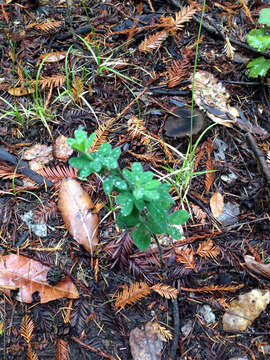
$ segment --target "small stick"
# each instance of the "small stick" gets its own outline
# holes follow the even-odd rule
[[[177,299],[172,299],[173,310],[174,324],[174,335],[171,349],[170,351],[169,360],[174,360],[176,357],[176,353],[178,346],[178,341],[179,337],[180,329],[179,312],[178,303]]]

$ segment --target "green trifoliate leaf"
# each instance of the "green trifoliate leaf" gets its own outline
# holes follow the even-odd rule
[[[260,15],[258,21],[259,23],[264,24],[268,26],[270,26],[270,8],[265,8],[260,11]]]
[[[266,76],[267,73],[270,68],[270,59],[265,59],[264,57],[260,57],[256,59],[255,59],[247,64],[247,68],[249,68],[249,76],[253,78],[255,78],[259,76]]]
[[[174,239],[178,240],[181,239],[181,234],[179,230],[175,227],[173,226],[169,226],[168,229],[168,231],[167,231],[170,236]]]
[[[247,41],[250,46],[258,50],[259,51],[265,51],[269,46],[270,48],[270,36],[268,33],[267,35],[267,30],[266,28],[263,28],[259,29],[254,29],[249,32],[247,36]]]
[[[131,233],[131,237],[132,237],[135,244],[141,251],[147,250],[150,245],[151,241],[151,237],[150,234],[147,229],[143,224],[142,224],[138,226],[138,228]]]
[[[121,213],[118,214],[116,224],[117,222],[118,227],[123,229],[130,228],[135,226],[140,223],[139,211],[135,208],[133,208],[133,210],[130,215],[126,216],[121,215]]]
[[[124,193],[120,193],[116,198],[116,203],[121,205],[121,209],[120,212],[123,216],[127,216],[131,213],[133,209],[134,201],[132,194],[131,194],[128,192],[122,192]]]
[[[68,138],[66,143],[74,149],[80,152],[87,152],[88,150],[91,146],[93,142],[96,135],[95,133],[92,133],[88,139],[88,137],[87,132],[84,131],[80,129],[76,129],[74,133],[74,138]]]
[[[187,211],[183,210],[179,209],[181,210],[175,211],[175,212],[168,215],[168,220],[169,224],[179,225],[183,225],[188,219],[190,215]]]

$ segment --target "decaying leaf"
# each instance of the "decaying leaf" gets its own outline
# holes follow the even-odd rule
[[[164,297],[168,299],[176,299],[178,295],[178,291],[177,289],[165,284],[158,283],[158,284],[153,285],[151,288],[151,290],[153,290],[159,294],[163,297]]]
[[[64,179],[61,185],[59,195],[58,206],[68,230],[75,240],[79,243],[91,254],[92,254],[98,242],[97,234],[99,222],[97,214],[93,213],[94,204],[89,196],[82,188],[78,181],[70,178],[68,179]]]
[[[130,345],[131,353],[134,360],[161,360],[161,354],[163,346],[163,342],[167,340],[165,338],[160,330],[158,322],[154,322],[148,321],[145,325],[143,329],[137,328],[133,329],[130,333],[129,341]]]
[[[52,146],[48,146],[44,144],[35,144],[25,151],[22,156],[22,159],[27,160],[36,160],[41,162],[41,163],[45,164],[47,163],[53,159],[52,152]]]
[[[219,255],[220,251],[218,247],[213,245],[213,241],[210,239],[208,239],[200,244],[197,250],[196,254],[204,258],[212,258],[214,259]]]
[[[40,299],[41,303],[45,303],[57,299],[65,297],[74,299],[79,297],[79,294],[75,286],[67,276],[55,286],[50,286],[47,282],[47,274],[50,269],[50,267],[44,265],[39,262],[23,256],[12,254],[0,258],[0,287],[6,290],[14,289],[18,289],[17,300],[28,303],[32,303],[32,294],[35,292],[39,292]]]
[[[202,109],[206,111],[209,118],[215,122],[221,124],[225,126],[230,127],[236,122],[236,118],[239,114],[236,108],[230,107],[229,102],[230,95],[223,85],[215,78],[213,74],[207,72],[199,71],[195,75],[194,98],[195,103]]]
[[[59,51],[57,52],[53,52],[42,54],[39,58],[37,62],[37,66],[38,66],[40,62],[44,59],[45,59],[44,62],[55,63],[53,62],[58,62],[62,60],[66,57],[66,51]]]
[[[192,270],[196,272],[196,265],[194,257],[195,253],[194,253],[193,249],[189,248],[183,249],[185,250],[176,249],[176,260],[184,264],[185,267]]]
[[[54,154],[57,159],[62,160],[67,160],[72,154],[73,153],[73,149],[68,145],[66,141],[67,139],[64,135],[60,135],[56,138],[54,146]]]
[[[254,257],[247,255],[244,258],[246,265],[249,269],[257,273],[269,278],[270,276],[270,263],[267,264],[263,263],[257,262]]]
[[[8,93],[13,96],[22,96],[34,93],[34,88],[30,87],[26,88],[28,87],[18,87],[16,88],[10,88],[8,89]]]
[[[224,200],[223,195],[221,195],[218,191],[214,193],[210,200],[210,205],[211,211],[214,217],[217,218],[223,213],[224,209]]]
[[[238,299],[232,301],[229,310],[223,315],[223,329],[226,331],[245,331],[250,324],[265,310],[267,306],[270,302],[270,291],[268,290],[253,289],[253,290],[247,293],[240,295]]]
[[[144,282],[136,282],[136,283],[129,285],[131,286],[125,285],[124,284],[123,289],[118,295],[115,304],[116,309],[120,308],[121,309],[125,307],[125,305],[134,303],[138,300],[145,297],[146,296],[150,293],[150,287]]]

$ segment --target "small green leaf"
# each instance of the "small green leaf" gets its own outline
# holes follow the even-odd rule
[[[110,156],[107,157],[103,159],[102,158],[103,165],[110,169],[116,169],[118,167],[118,163],[117,160],[116,160]]]
[[[128,187],[126,182],[124,180],[117,176],[114,176],[114,183],[113,183],[116,189],[122,191],[127,190]]]
[[[94,172],[94,170],[91,166],[91,163],[89,163],[88,167],[84,167],[83,169],[79,170],[79,174],[80,178],[84,179],[85,181],[86,179],[86,178]]]
[[[84,156],[82,155],[78,157],[73,157],[69,159],[69,164],[73,167],[77,168],[78,169],[83,169],[84,167],[88,167],[89,163],[91,163],[92,162]]]
[[[97,151],[98,155],[101,156],[106,156],[110,155],[112,148],[110,144],[106,142],[106,143],[101,144]]]
[[[143,173],[143,169],[141,163],[137,162],[134,162],[132,165],[132,173],[133,173],[139,176]]]
[[[80,129],[76,129],[74,133],[74,138],[68,138],[67,140],[67,144],[77,151],[86,153],[92,144],[96,135],[95,133],[92,133],[88,139],[87,132],[86,132]]]
[[[139,248],[139,250],[143,251],[147,250],[150,245],[151,241],[151,237],[149,232],[146,227],[142,224],[140,224],[137,229],[132,232],[131,235],[135,245]]]
[[[264,57],[261,57],[257,58],[247,64],[247,69],[248,67],[250,72],[249,75],[250,77],[255,78],[259,76],[266,76],[267,73],[270,68],[270,59],[265,59]]]
[[[153,190],[158,188],[162,185],[161,184],[158,180],[152,180],[150,181],[144,185],[144,189],[147,190]]]
[[[143,198],[148,201],[155,201],[159,199],[160,198],[160,194],[159,191],[153,190],[144,190],[144,196]]]
[[[118,160],[120,156],[121,152],[121,148],[119,147],[115,147],[111,152],[111,156],[113,159]]]
[[[264,24],[268,26],[270,26],[270,8],[265,8],[260,11],[260,15],[258,21],[259,23]]]
[[[173,213],[169,214],[168,219],[169,224],[182,225],[187,221],[190,215],[187,211],[181,209],[177,211],[176,211]]]
[[[137,187],[133,192],[133,195],[136,200],[141,200],[143,198],[144,192],[144,187],[142,186]]]
[[[152,172],[148,171],[144,172],[143,172],[141,176],[141,183],[146,183],[146,184],[150,182],[153,178],[154,174]]]
[[[134,204],[139,211],[142,211],[145,207],[145,202],[142,200],[136,200],[135,198]]]
[[[247,36],[247,41],[250,46],[258,50],[259,51],[265,51],[270,45],[270,35],[268,34],[267,33],[267,29],[265,28],[261,28],[259,29],[254,29],[249,32]]]
[[[129,228],[136,226],[140,222],[139,211],[135,208],[133,208],[133,210],[131,214],[127,216],[123,216],[120,212],[117,216],[117,218],[116,222],[119,227],[120,228],[124,229]]]
[[[137,182],[136,177],[133,173],[126,169],[123,169],[123,175],[128,182],[132,185],[134,186],[136,183]]]
[[[108,195],[112,192],[114,183],[114,177],[112,176],[108,176],[103,182],[103,187],[106,194]]]
[[[120,213],[124,216],[128,216],[132,212],[134,203],[134,200],[132,196],[129,192],[122,192],[124,193],[120,193],[116,198],[116,203],[121,205],[121,208]]]
[[[168,229],[168,233],[172,238],[177,240],[181,239],[181,234],[180,232],[177,228],[173,226],[169,226]]]

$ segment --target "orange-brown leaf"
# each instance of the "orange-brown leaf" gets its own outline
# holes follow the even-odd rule
[[[22,336],[28,344],[29,344],[33,336],[34,324],[32,320],[29,315],[25,315],[22,320],[21,323],[21,334]]]
[[[70,352],[68,343],[66,340],[59,338],[57,338],[56,341],[56,351],[55,356],[56,360],[68,360],[70,359],[69,352],[69,350]]]
[[[213,241],[210,239],[208,239],[200,244],[197,250],[196,254],[204,258],[215,258],[219,255],[220,251],[218,247],[213,245]]]
[[[214,172],[212,172],[213,168],[213,164],[211,159],[207,159],[206,161],[206,165],[207,171],[205,175],[205,188],[206,192],[210,192],[209,191],[214,181]]]
[[[123,290],[119,293],[116,299],[115,306],[116,309],[120,308],[120,309],[124,308],[127,304],[132,304],[136,302],[138,300],[145,297],[146,296],[150,293],[150,288],[146,283],[142,282],[137,282],[130,285],[131,286],[125,285],[123,286]]]
[[[37,65],[44,59],[45,59],[44,62],[51,63],[58,62],[64,59],[65,59],[67,51],[58,51],[57,52],[53,52],[47,53],[41,55],[38,60]]]
[[[223,195],[221,195],[217,190],[212,196],[210,200],[210,205],[211,211],[214,217],[217,218],[223,213],[224,209],[224,202]]]
[[[178,291],[177,289],[165,284],[164,284],[159,283],[152,286],[151,289],[152,290],[156,292],[163,297],[167,298],[168,299],[176,299],[178,295]]]
[[[151,51],[159,48],[163,42],[168,36],[168,32],[164,30],[156,33],[148,38],[147,38],[141,43],[139,47],[139,51],[151,52]]]
[[[19,87],[17,88],[10,88],[8,89],[8,93],[13,96],[22,96],[34,93],[35,90],[31,87],[25,88],[27,87]]]
[[[196,273],[196,266],[194,256],[195,255],[193,249],[189,248],[185,248],[187,249],[181,250],[177,249],[176,252],[177,257],[176,260],[184,264],[186,268],[194,270]]]
[[[87,192],[83,190],[79,182],[73,179],[64,179],[60,188],[58,204],[59,209],[69,232],[77,242],[83,246],[90,254],[92,254],[98,242],[97,234],[99,221],[97,214],[93,213],[94,204]]]
[[[52,286],[47,283],[47,274],[50,269],[50,267],[44,265],[39,262],[26,257],[13,254],[1,257],[0,266],[0,287],[7,289],[19,289],[17,297],[18,300],[28,303],[32,303],[32,294],[37,291],[40,295],[41,303],[45,303],[57,299],[65,297],[70,298],[78,298],[79,294],[75,286],[68,277],[62,280],[57,285]]]

